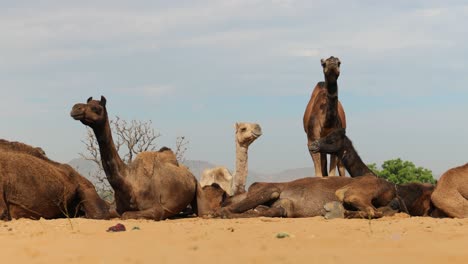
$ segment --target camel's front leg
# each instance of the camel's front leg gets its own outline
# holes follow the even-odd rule
[[[254,190],[248,192],[246,197],[242,200],[237,203],[234,203],[228,206],[221,208],[218,214],[222,217],[232,218],[237,214],[243,213],[260,205],[262,205],[268,202],[279,198],[280,194],[279,188],[275,187],[265,187],[267,188],[262,188]]]
[[[149,209],[138,211],[127,211],[122,214],[121,218],[125,220],[128,219],[142,219],[155,220],[157,221],[165,219],[171,216],[169,215],[165,215],[164,209],[159,206],[155,206],[155,207]]]

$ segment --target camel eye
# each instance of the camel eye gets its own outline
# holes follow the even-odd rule
[[[244,127],[245,128],[241,128],[241,132],[246,132],[247,129]]]
[[[97,114],[100,114],[101,110],[100,108],[94,106],[94,107],[91,108],[92,111]]]

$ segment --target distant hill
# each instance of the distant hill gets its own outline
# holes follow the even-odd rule
[[[277,182],[290,181],[295,179],[302,178],[308,176],[312,176],[314,171],[312,167],[305,168],[298,168],[285,170],[277,173],[265,174],[267,173],[260,173],[249,169],[249,174],[247,180],[247,186],[255,182]],[[90,161],[80,158],[75,158],[68,163],[84,176],[97,185],[99,184],[93,176],[97,170],[97,165]],[[197,179],[200,179],[202,172],[206,169],[216,167],[216,165],[207,161],[195,160],[188,160],[183,163],[187,166]],[[229,169],[233,174],[234,170],[229,167]]]

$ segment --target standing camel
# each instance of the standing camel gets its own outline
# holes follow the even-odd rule
[[[340,67],[341,63],[338,58],[332,56],[329,58],[321,61],[325,78],[325,82],[319,82],[314,89],[304,114],[303,121],[304,128],[308,141],[308,147],[314,141],[327,135],[332,130],[338,128],[346,128],[346,119],[344,110],[338,98],[338,86],[337,81],[340,74]],[[326,154],[310,152],[315,168],[315,175],[319,177],[327,176],[327,163]],[[334,155],[330,155],[330,175],[335,177],[337,164],[339,168],[339,175],[345,176],[345,168]]]
[[[173,152],[166,147],[157,152],[141,152],[131,164],[125,164],[120,157],[113,142],[106,106],[106,98],[102,96],[100,101],[89,98],[86,104],[79,103],[74,105],[70,116],[93,129],[98,143],[103,167],[108,180],[115,193],[116,208],[118,213],[125,219],[136,219],[140,218],[158,220],[166,219],[179,213],[196,199],[197,181],[187,168],[179,165]]]
[[[229,195],[234,195],[246,192],[245,191],[246,180],[248,175],[248,149],[251,144],[262,135],[262,130],[259,124],[242,122],[235,124],[236,159],[236,170],[234,176],[232,176],[227,168],[221,166],[203,171],[200,183],[202,187],[216,183]]]
[[[8,220],[22,218],[38,219],[42,217],[48,219],[81,216],[96,219],[106,219],[110,218],[109,205],[99,197],[92,183],[78,173],[69,165],[55,162],[47,158],[42,148],[35,148],[22,143],[0,140],[0,220]]]

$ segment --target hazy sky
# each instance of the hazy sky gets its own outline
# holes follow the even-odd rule
[[[8,1],[0,0],[0,82],[2,101],[0,105],[0,137],[43,147],[51,158],[66,163],[83,150],[81,141],[86,131],[83,125],[68,116],[73,103],[83,102],[90,96],[106,95],[110,114],[129,119],[151,120],[162,135],[159,145],[174,146],[176,136],[185,135],[190,141],[187,158],[208,161],[232,168],[234,163],[234,122],[239,121],[259,122],[265,134],[251,146],[250,168],[257,171],[268,172],[312,165],[302,125],[303,112],[316,83],[324,78],[319,60],[333,55],[342,60],[342,71],[339,80],[339,97],[344,106],[348,121],[348,135],[366,163],[401,157],[431,169],[437,174],[468,161],[468,121],[468,67],[468,4],[464,1],[371,1],[296,1],[292,0],[188,1],[51,1]]]

